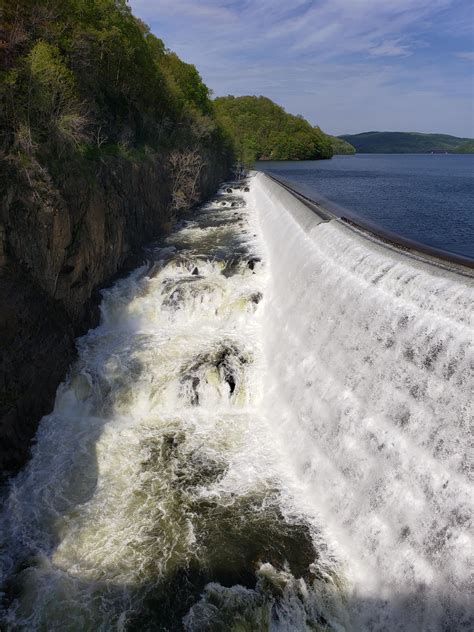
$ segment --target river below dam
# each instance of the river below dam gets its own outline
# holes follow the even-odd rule
[[[9,483],[0,517],[2,595],[0,621],[5,630],[53,632],[142,631],[418,631],[470,630],[474,623],[468,597],[473,545],[468,445],[473,416],[472,399],[474,355],[473,278],[390,251],[336,221],[320,221],[306,209],[293,207],[290,194],[260,173],[243,182],[226,184],[214,198],[180,221],[171,234],[147,250],[147,263],[103,292],[101,324],[78,341],[79,356],[57,394],[54,410],[41,421],[29,465]]]

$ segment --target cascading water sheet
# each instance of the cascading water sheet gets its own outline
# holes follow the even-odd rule
[[[471,630],[469,569],[472,549],[468,446],[472,411],[473,364],[472,280],[388,250],[336,222],[321,221],[279,185],[260,175],[249,180],[250,194],[243,184],[232,184],[186,219],[161,243],[150,249],[148,263],[104,292],[101,325],[79,341],[79,357],[58,393],[54,412],[42,420],[29,466],[11,482],[0,519],[2,539],[2,580],[1,623],[6,630],[62,632],[199,630],[270,631],[319,630],[422,631]]]
[[[30,463],[11,484],[1,517],[2,545],[2,623],[5,630],[64,632],[123,630],[340,630],[345,618],[336,564],[322,541],[312,509],[297,501],[299,484],[262,407],[262,386],[266,369],[262,348],[262,321],[268,270],[254,210],[241,184],[229,187],[182,222],[164,242],[149,250],[149,262],[104,293],[101,325],[78,341],[79,357],[58,393],[54,411],[41,422]]]
[[[258,209],[270,270],[265,306],[265,347],[269,365],[266,380],[264,406],[286,448],[307,505],[316,509],[325,534],[344,565],[349,583],[348,608],[352,630],[435,632],[474,629],[471,574],[473,563],[471,450],[474,377],[474,278],[430,265],[377,244],[337,221],[322,221],[275,182],[259,173],[252,184],[252,203]]]

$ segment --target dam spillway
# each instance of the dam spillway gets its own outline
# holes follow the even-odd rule
[[[311,506],[316,507],[328,538],[334,539],[339,558],[346,558],[350,585],[354,586],[352,618],[355,629],[408,630],[470,629],[473,614],[469,602],[469,569],[472,564],[472,511],[469,445],[472,434],[474,378],[473,279],[384,247],[340,222],[320,220],[278,185],[259,175],[255,194],[271,271],[265,306],[272,323],[265,328],[265,346],[269,363],[266,412],[278,422],[298,478]]]
[[[241,185],[224,186],[219,195],[180,223],[163,242],[148,250],[148,263],[104,292],[101,325],[78,341],[79,357],[58,392],[54,411],[41,422],[30,464],[10,483],[1,517],[3,598],[1,619],[6,630],[463,630],[473,626],[468,598],[472,545],[468,446],[472,420],[473,350],[472,277],[391,250],[336,220],[320,218],[277,183],[259,173],[249,179],[249,192]]]

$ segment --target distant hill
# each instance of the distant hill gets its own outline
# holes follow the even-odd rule
[[[474,153],[474,140],[470,140],[460,144],[457,148],[456,153]]]
[[[474,140],[467,138],[461,138],[449,135],[441,134],[427,134],[412,132],[382,132],[373,131],[352,135],[341,135],[340,138],[348,142],[355,147],[356,151],[360,153],[432,153],[430,152],[470,153],[474,152]]]
[[[331,142],[333,153],[335,155],[351,155],[356,153],[355,147],[343,139],[338,137],[329,135]]]

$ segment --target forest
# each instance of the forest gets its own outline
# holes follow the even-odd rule
[[[142,247],[166,234],[180,214],[215,192],[222,181],[229,177],[234,158],[232,141],[215,118],[210,92],[194,66],[184,62],[131,13],[127,0],[0,0],[0,306],[0,471],[13,471],[25,461],[38,421],[52,409],[56,391],[75,355],[75,338],[99,323],[100,289],[114,277],[141,263]]]
[[[341,138],[334,136],[330,136],[331,141],[334,155],[352,155],[356,153],[355,147],[348,142]]]
[[[264,96],[227,96],[214,99],[216,114],[219,122],[234,140],[235,150],[240,161],[250,164],[257,160],[310,160],[331,158],[333,154],[332,140],[318,127],[314,127],[300,115],[296,116],[288,113],[280,106]]]
[[[209,90],[192,64],[185,63],[132,14],[126,0],[0,0],[3,17],[0,38],[0,157],[3,178],[20,180],[36,196],[60,184],[66,162],[70,170],[95,174],[95,162],[115,156],[131,161],[139,161],[150,154],[158,154],[173,172],[202,169],[204,156],[207,147],[222,154],[222,163],[231,163],[235,157],[248,165],[257,160],[306,160],[329,158],[340,150],[334,140],[300,116],[292,115],[266,97],[223,97],[212,100]],[[174,202],[178,208],[193,202],[192,194]]]
[[[165,160],[172,150],[191,153],[211,146],[221,152],[224,161],[232,160],[232,143],[215,119],[209,91],[194,66],[184,62],[151,33],[145,24],[133,16],[126,0],[0,0],[3,17],[0,38],[0,144],[1,158],[9,178],[20,177],[39,194],[51,178],[56,183],[61,178],[65,162],[77,169],[94,172],[93,161],[113,155],[129,160],[139,160],[149,153],[158,152]]]

